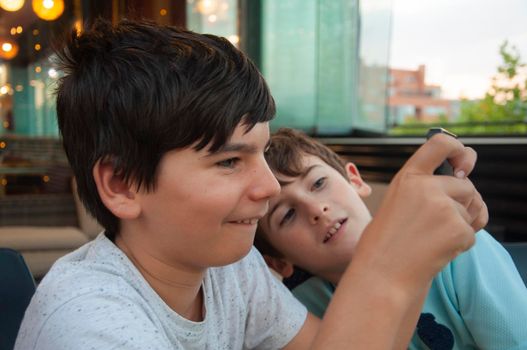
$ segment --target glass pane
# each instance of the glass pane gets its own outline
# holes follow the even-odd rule
[[[277,105],[277,117],[273,122],[273,127],[285,125],[306,130],[313,130],[316,123],[316,36],[317,0],[267,0],[262,3],[262,65],[261,69],[272,92]]]
[[[317,73],[318,77],[317,92],[317,134],[329,134],[333,135],[350,133],[358,120],[358,88],[358,70],[359,16],[358,1],[340,0],[336,1],[320,1],[318,15],[319,19],[318,32],[318,58]]]
[[[299,128],[318,135],[346,135],[358,129],[379,132],[385,131],[386,119],[386,90],[391,8],[391,1],[377,1],[376,5],[359,8],[359,0],[286,0],[268,0],[263,2],[262,19],[262,59],[261,69],[269,84],[277,103],[278,115],[272,127],[285,126]]]
[[[360,61],[359,74],[360,78],[359,87],[359,112],[354,120],[354,126],[363,130],[381,132],[386,132],[387,104],[387,96],[388,69],[391,28],[392,0],[378,0],[376,1],[362,1],[360,4],[361,21],[360,28]]]

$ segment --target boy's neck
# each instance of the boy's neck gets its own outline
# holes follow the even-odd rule
[[[138,242],[132,239],[123,238],[123,234],[118,234],[115,238],[115,243],[129,258],[148,283],[167,305],[181,316],[192,321],[202,321],[204,317],[203,297],[202,284],[206,270],[199,271],[187,269],[188,270],[168,264],[148,253],[148,249]]]

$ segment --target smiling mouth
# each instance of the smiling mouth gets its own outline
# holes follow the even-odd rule
[[[341,227],[347,220],[348,219],[344,219],[337,221],[328,231],[324,239],[323,243],[327,243],[338,231]]]
[[[231,223],[240,224],[253,225],[257,224],[259,219],[255,218],[251,219],[247,219],[243,220],[231,221]]]

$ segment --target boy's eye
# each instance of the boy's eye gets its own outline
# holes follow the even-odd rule
[[[227,159],[217,162],[216,164],[221,167],[231,169],[235,167],[240,160],[239,158],[234,157],[232,158]]]
[[[326,177],[322,177],[322,178],[317,179],[312,186],[313,190],[319,189],[319,188],[323,187],[326,181]]]
[[[291,208],[286,212],[286,213],[282,219],[279,224],[279,226],[281,226],[285,224],[291,220],[294,216],[295,214],[295,210]]]

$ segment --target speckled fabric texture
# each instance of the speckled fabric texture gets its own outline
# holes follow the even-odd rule
[[[203,284],[206,315],[203,322],[193,322],[185,319],[169,308],[147,283],[127,257],[102,233],[93,241],[59,260],[41,282],[24,318],[15,348],[16,350],[107,349],[230,349],[277,349],[283,347],[298,333],[306,318],[307,311],[269,271],[260,254],[253,247],[249,254],[239,262],[227,266],[209,269]]]

